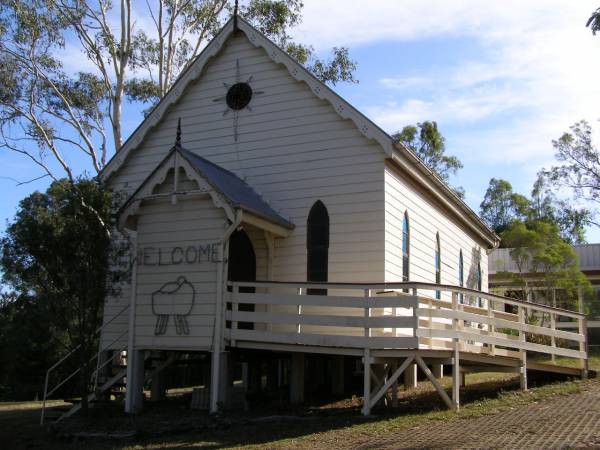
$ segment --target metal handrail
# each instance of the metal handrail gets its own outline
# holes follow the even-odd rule
[[[81,404],[77,404],[79,405],[76,405],[70,410],[65,413],[57,419],[55,423],[59,422],[61,420],[66,417],[70,416],[74,412],[73,409],[76,408],[80,408]],[[96,396],[96,388],[92,393],[88,395],[88,401],[90,401],[92,397],[92,396]],[[123,351],[127,348],[127,344],[118,350],[119,353]],[[112,360],[110,360],[110,359],[106,361],[103,365],[105,365]],[[112,384],[111,383],[108,387],[112,386]]]
[[[40,424],[43,425],[44,421],[46,401],[49,396],[53,393],[67,381],[69,380],[81,370],[81,368],[79,368],[72,373],[66,378],[64,379],[49,392],[48,393],[49,376],[52,371],[75,353],[82,346],[80,344],[48,369],[46,373],[44,387],[44,395],[43,397]],[[119,311],[119,312],[101,326],[94,332],[93,336],[95,336],[103,330],[125,311],[131,306],[128,304]],[[98,350],[100,351],[89,360],[92,361],[102,350]],[[110,345],[117,341],[113,341]],[[122,337],[121,335],[118,339]]]
[[[74,376],[81,371],[81,367],[79,367],[66,378],[61,381],[60,383],[55,386],[46,394],[49,398],[55,391],[63,385]],[[108,348],[114,343],[118,341],[128,333],[128,330],[124,331],[121,335],[106,346],[88,360],[90,362],[96,359],[97,355]],[[98,368],[91,373],[92,377],[100,369]],[[102,368],[107,364],[104,364],[99,367]]]
[[[106,365],[104,364],[100,364],[100,356],[102,351],[106,350],[121,339],[128,334],[128,329],[127,329],[116,338],[111,341],[111,342],[104,346],[104,349],[100,349],[93,358],[96,357],[97,359],[97,365],[95,370],[91,374],[93,377],[95,374],[94,385],[94,390],[97,386],[98,374],[100,369]]]

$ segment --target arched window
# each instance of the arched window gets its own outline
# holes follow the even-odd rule
[[[328,282],[328,259],[329,237],[329,217],[326,206],[319,200],[312,207],[309,213],[307,223],[307,281],[324,282]],[[306,294],[313,295],[326,295],[327,289],[309,289]]]
[[[441,257],[440,238],[439,231],[436,235],[435,261],[435,284],[441,284]],[[436,294],[436,299],[441,299],[441,291],[437,289]]]
[[[458,274],[459,287],[464,287],[464,263],[462,250],[460,250],[459,253]],[[465,294],[461,293],[459,295],[459,302],[463,304],[464,295]]]
[[[256,257],[253,245],[247,233],[242,229],[233,232],[229,239],[228,266],[228,281],[248,282],[252,282],[256,281]],[[242,303],[238,305],[238,311],[244,311],[255,312],[255,304],[244,304]],[[251,322],[238,322],[238,329],[253,330],[255,325]],[[255,293],[255,287],[239,286],[239,293]],[[226,321],[226,327],[231,329],[231,321]],[[227,303],[227,309],[230,311],[232,307],[231,303]],[[227,287],[228,291],[232,291],[231,285]]]
[[[482,279],[481,264],[482,263],[478,262],[477,267],[476,280],[477,286],[477,290],[480,291],[482,290]],[[477,306],[482,307],[482,298],[478,296],[477,301]]]
[[[409,270],[410,244],[410,235],[408,213],[405,211],[404,215],[402,231],[402,282],[409,282]]]

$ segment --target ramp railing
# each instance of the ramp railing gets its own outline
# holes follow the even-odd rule
[[[526,365],[527,352],[579,359],[583,377],[587,376],[587,319],[583,313],[505,297],[455,286],[413,282],[397,283],[231,282],[232,292],[228,294],[224,337],[235,347],[239,341],[283,345],[301,345],[364,349],[453,349],[456,342],[462,351],[518,358]],[[572,324],[573,329],[566,329],[565,324]]]

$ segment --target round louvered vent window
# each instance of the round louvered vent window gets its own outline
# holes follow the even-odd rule
[[[230,87],[226,95],[226,102],[229,108],[233,110],[240,110],[246,107],[250,103],[252,96],[252,89],[248,83],[237,83]]]

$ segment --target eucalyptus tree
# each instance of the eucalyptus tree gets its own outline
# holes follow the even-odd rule
[[[0,264],[1,282],[15,298],[13,304],[27,306],[21,317],[43,328],[36,336],[46,335],[65,343],[66,351],[76,351],[76,359],[80,372],[80,392],[85,409],[90,377],[90,359],[97,349],[98,339],[96,332],[102,322],[103,305],[107,295],[117,293],[121,282],[128,277],[129,267],[124,256],[126,248],[113,241],[91,210],[101,215],[105,223],[110,223],[114,197],[96,181],[76,179],[77,196],[68,180],[64,179],[52,183],[45,193],[34,192],[20,202],[14,220],[9,223],[5,234],[0,241]],[[0,322],[10,317],[4,317],[12,308],[0,308]],[[82,207],[80,196],[84,197],[89,208]],[[40,342],[40,347],[52,350],[55,346],[45,346]],[[55,354],[48,354],[48,358],[58,359]],[[49,365],[50,360],[44,359],[44,366]]]
[[[569,132],[564,133],[559,139],[553,141],[553,146],[555,150],[555,157],[558,164],[542,171],[541,175],[547,178],[555,189],[567,189],[574,195],[575,199],[600,204],[600,149],[594,144],[592,130],[588,122],[584,120],[574,124]]]
[[[585,242],[585,226],[589,224],[591,219],[591,213],[589,209],[575,205],[557,196],[554,191],[555,187],[545,176],[540,175],[534,183],[530,198],[513,191],[512,185],[507,180],[491,178],[483,200],[480,205],[480,215],[490,228],[500,234],[510,227],[514,222],[521,222],[529,224],[539,221],[555,225],[564,241],[571,244],[577,244]],[[500,245],[505,246],[503,241]]]
[[[483,200],[480,205],[480,215],[490,228],[494,229],[498,233],[502,232],[516,219],[522,219],[526,218],[529,205],[529,200],[520,194],[514,192],[512,186],[507,180],[492,178],[490,181]]]
[[[459,159],[456,156],[446,155],[445,140],[442,134],[441,134],[435,121],[425,121],[416,125],[409,125],[398,131],[392,135],[393,139],[403,144],[419,157],[423,162],[429,168],[440,177],[443,181],[448,182],[451,175],[455,175],[463,166]],[[462,187],[454,187],[453,191],[462,198],[464,195],[464,191]]]
[[[534,183],[529,203],[528,216],[529,220],[536,220],[554,224],[558,227],[561,236],[567,243],[574,244],[580,244],[585,242],[585,227],[592,223],[592,213],[590,209],[579,206],[573,202],[563,198],[559,198],[555,192],[560,189],[557,189],[555,184],[549,182],[549,180],[542,172],[538,177]]]
[[[151,107],[166,94],[180,73],[188,67],[237,7],[232,0],[149,0],[143,3],[125,0],[0,0],[0,148],[21,154],[42,170],[42,175],[56,180],[65,177],[74,185],[76,175],[73,160],[83,161],[83,168],[93,175],[101,171],[113,151],[118,151],[123,141],[122,118],[124,109],[137,102]],[[239,5],[239,14],[297,59],[322,80],[334,84],[341,81],[354,82],[355,65],[346,48],[334,48],[330,60],[319,59],[311,46],[300,44],[291,40],[290,29],[301,21],[302,5],[301,0],[249,0]],[[65,65],[64,55],[81,58],[75,71]]]
[[[587,27],[589,27],[594,35],[598,32],[600,31],[600,8],[597,8],[591,15],[588,20],[586,24]]]

